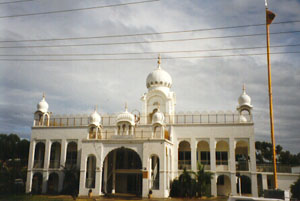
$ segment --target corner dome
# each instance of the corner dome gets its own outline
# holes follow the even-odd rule
[[[99,126],[101,123],[101,117],[96,110],[95,108],[95,110],[89,117],[89,124],[94,124],[92,125]]]
[[[37,111],[39,111],[43,113],[47,113],[48,111],[49,106],[45,99],[45,94],[43,94],[43,98],[42,99],[37,105]]]
[[[163,125],[164,123],[164,115],[158,108],[157,112],[154,113],[152,117],[152,124],[158,124]]]
[[[247,106],[252,107],[251,103],[251,99],[249,95],[247,95],[245,90],[245,86],[243,86],[243,92],[238,99],[239,107],[243,106]]]
[[[132,125],[136,124],[135,123],[135,119],[134,115],[129,112],[128,112],[127,108],[127,104],[125,107],[125,111],[119,114],[117,117],[116,121],[117,123],[122,122],[128,122]]]
[[[160,57],[159,55],[158,62],[158,67],[152,72],[147,76],[146,83],[147,88],[154,87],[166,87],[171,88],[172,84],[172,79],[169,73],[162,69],[161,69],[160,65],[161,61],[160,62]]]

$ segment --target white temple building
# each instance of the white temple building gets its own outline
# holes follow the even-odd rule
[[[172,79],[169,73],[162,69],[159,59],[157,68],[147,76],[146,82],[147,92],[141,97],[142,105],[141,112],[136,111],[130,112],[130,108],[125,107],[125,111],[117,115],[98,114],[97,109],[90,115],[60,116],[49,111],[49,107],[44,96],[37,106],[37,110],[34,114],[34,121],[32,129],[26,188],[26,192],[46,193],[59,192],[64,188],[64,167],[77,167],[80,172],[80,178],[79,195],[87,195],[90,189],[96,195],[102,195],[108,193],[126,193],[146,197],[151,189],[154,197],[169,197],[171,181],[180,175],[184,168],[196,171],[197,162],[204,164],[206,170],[214,173],[211,182],[211,192],[212,196],[223,195],[237,195],[240,186],[242,193],[258,196],[258,191],[272,187],[271,173],[259,169],[256,164],[255,151],[255,141],[251,99],[244,88],[238,100],[236,111],[232,112],[202,113],[176,113],[176,94],[171,90],[172,84]],[[288,188],[291,182],[279,182],[279,188],[283,189]],[[241,185],[237,184],[237,172],[241,175]],[[279,177],[290,177],[282,173],[278,173]],[[289,173],[291,178],[296,177]]]

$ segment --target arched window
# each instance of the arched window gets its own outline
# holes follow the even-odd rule
[[[197,148],[197,161],[201,163],[202,165],[206,165],[208,168],[210,164],[210,153],[209,146],[208,142],[204,141],[200,141],[199,143],[198,141]]]
[[[50,168],[59,168],[60,166],[60,162],[61,148],[61,144],[59,142],[55,142],[51,145],[50,162]]]
[[[41,194],[42,191],[43,177],[41,173],[38,172],[34,174],[32,180],[32,193],[35,194]]]
[[[225,141],[219,141],[218,143],[217,141],[216,150],[216,165],[228,165],[228,156],[229,146],[227,142]]]
[[[44,160],[45,148],[45,144],[42,142],[38,142],[35,147],[34,163],[34,168],[43,168],[44,166]]]
[[[58,192],[58,187],[59,177],[57,173],[51,173],[49,176],[47,188],[47,192],[50,194],[57,194]]]
[[[235,154],[236,166],[236,170],[243,171],[248,171],[249,169],[249,163],[248,148],[249,150],[248,143],[245,141],[239,141],[236,143]]]
[[[86,188],[95,188],[95,184],[96,168],[96,157],[94,155],[90,155],[87,160],[87,164],[86,179]]]
[[[178,150],[178,169],[182,169],[186,168],[187,169],[191,169],[191,152],[190,143],[186,141],[181,141],[183,142],[180,142]]]
[[[75,167],[77,163],[77,143],[75,142],[71,142],[69,143],[68,144],[67,148],[66,163],[66,167],[70,168],[71,167]]]

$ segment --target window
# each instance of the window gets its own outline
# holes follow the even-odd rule
[[[217,183],[217,185],[224,185],[224,175],[220,175],[218,178]]]
[[[183,169],[185,168],[190,169],[191,161],[191,152],[189,151],[179,151],[179,169]]]
[[[216,154],[216,159],[217,165],[228,165],[228,152],[221,151],[217,151]]]
[[[210,163],[210,152],[206,151],[201,151],[200,154],[200,160],[201,164],[205,164],[209,165]]]

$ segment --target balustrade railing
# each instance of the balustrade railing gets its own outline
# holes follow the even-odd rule
[[[240,123],[240,115],[235,113],[229,114],[230,113],[220,114],[183,114],[169,115],[165,115],[165,123],[168,124],[225,124]],[[52,127],[66,127],[87,126],[89,123],[89,118],[85,116],[86,117],[50,117],[49,126]],[[102,126],[112,126],[116,125],[116,115],[110,116],[102,116]],[[145,125],[148,124],[143,121],[148,117],[141,116],[140,118],[141,120],[136,125]],[[247,120],[248,124],[252,122],[252,118],[251,115],[243,115]],[[38,127],[39,126],[43,126],[45,127],[49,125],[41,125],[38,121],[34,121],[34,126]],[[152,122],[147,122],[150,124]]]
[[[239,171],[249,171],[249,162],[247,161],[236,161],[236,170]]]
[[[34,163],[33,168],[43,168],[44,164],[44,161],[42,160],[34,160]]]
[[[191,160],[179,160],[178,163],[178,169],[183,170],[185,168],[188,170],[192,169],[191,168]]]

